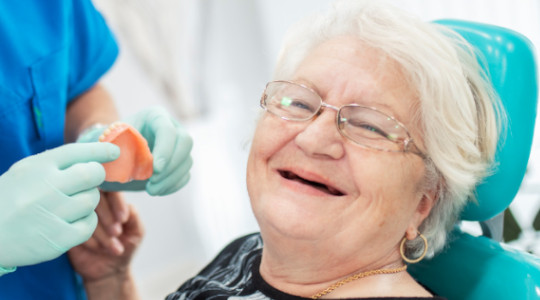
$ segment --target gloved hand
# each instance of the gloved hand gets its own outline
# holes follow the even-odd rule
[[[100,197],[97,187],[104,181],[105,174],[102,163],[114,160],[119,156],[119,148],[109,143],[91,143],[89,144],[69,144],[22,159],[13,165],[10,169],[0,176],[0,188],[2,195],[0,202],[0,275],[13,270],[18,266],[31,265],[56,258],[71,248],[84,242],[90,238],[97,224],[97,217],[94,211]]]
[[[122,121],[132,126],[139,131],[147,141],[154,159],[153,164],[153,174],[148,180],[140,181],[132,181],[127,183],[107,182],[101,185],[101,189],[108,191],[137,190],[145,190],[151,195],[165,195],[173,193],[186,185],[190,177],[189,170],[192,165],[192,160],[190,154],[193,143],[191,138],[185,129],[162,108],[156,107],[144,110]],[[106,127],[97,127],[82,134],[77,141],[82,142],[97,141],[99,137]]]

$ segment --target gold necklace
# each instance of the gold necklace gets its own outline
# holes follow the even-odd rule
[[[309,298],[314,299],[318,299],[323,296],[328,294],[347,283],[362,278],[374,275],[385,274],[392,274],[401,272],[406,270],[407,264],[403,266],[398,268],[388,269],[381,269],[373,270],[355,274],[333,284],[332,285],[316,294],[313,295]]]

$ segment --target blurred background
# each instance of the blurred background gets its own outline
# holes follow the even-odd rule
[[[251,136],[259,110],[259,99],[264,86],[270,77],[283,35],[288,27],[303,16],[328,8],[330,0],[93,0],[117,36],[121,52],[116,64],[104,78],[104,83],[115,98],[122,116],[126,116],[152,105],[166,106],[186,127],[194,138],[192,177],[190,183],[180,191],[167,197],[150,197],[143,193],[126,193],[127,198],[138,207],[146,227],[146,237],[135,258],[134,271],[143,299],[163,299],[184,281],[195,274],[226,244],[235,238],[258,230],[256,223],[252,216],[245,186],[245,169]],[[536,45],[540,45],[540,2],[536,0],[406,0],[393,0],[394,4],[414,13],[426,21],[444,18],[456,18],[489,23],[513,29],[525,35]],[[518,196],[507,212],[505,238],[510,245],[540,255],[540,141],[535,138],[527,175]]]

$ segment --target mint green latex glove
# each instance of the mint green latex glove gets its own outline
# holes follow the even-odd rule
[[[114,160],[120,155],[118,147],[109,143],[90,143],[88,144],[69,144],[22,159],[13,165],[10,169],[0,176],[0,188],[2,195],[0,202],[0,275],[13,270],[17,267],[39,263],[56,258],[71,248],[88,240],[92,235],[97,224],[97,217],[94,211],[100,197],[97,187],[104,181],[105,173],[102,163]]]
[[[162,196],[175,192],[187,184],[190,178],[189,171],[192,165],[192,159],[190,155],[193,143],[191,138],[185,129],[161,107],[156,107],[144,110],[122,121],[132,126],[140,132],[142,136],[146,139],[153,156],[153,174],[148,180],[140,181],[132,181],[127,183],[107,182],[101,185],[101,189],[108,191],[137,190],[145,190],[151,195],[158,195]],[[106,129],[106,126],[98,126],[87,131],[81,135],[77,141],[82,142],[97,141],[102,132]]]

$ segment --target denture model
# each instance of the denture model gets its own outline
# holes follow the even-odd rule
[[[119,158],[111,162],[103,163],[105,169],[106,175],[105,181],[125,183],[134,180],[144,180],[150,178],[153,173],[153,157],[146,140],[135,128],[128,124],[120,122],[117,122],[110,125],[102,134],[99,138],[99,142],[107,142],[112,143],[120,147],[120,154]]]

